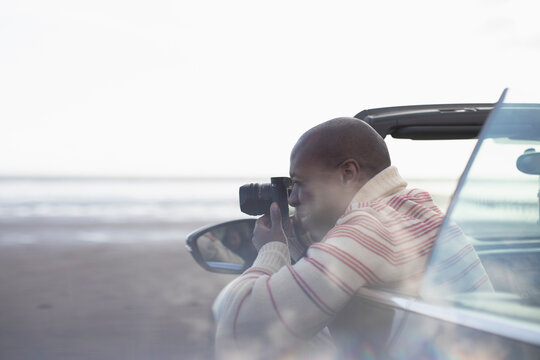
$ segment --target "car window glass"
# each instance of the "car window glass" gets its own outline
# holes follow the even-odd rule
[[[540,324],[540,106],[528,104],[515,104],[500,102],[493,111],[481,134],[473,155],[461,179],[434,247],[420,294],[424,300],[452,306]]]

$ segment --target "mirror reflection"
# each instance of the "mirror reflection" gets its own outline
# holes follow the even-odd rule
[[[252,223],[244,222],[237,222],[235,223],[228,223],[214,228],[202,234],[197,240],[197,246],[202,258],[210,267],[226,269],[242,269],[251,265],[257,254],[255,249],[251,243],[253,228]]]

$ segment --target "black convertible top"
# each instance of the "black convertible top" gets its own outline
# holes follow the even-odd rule
[[[355,117],[368,123],[384,138],[388,135],[397,138],[420,140],[465,139],[477,138],[481,128],[495,104],[491,103],[480,103],[476,104],[442,104],[390,107],[365,110],[358,113]]]

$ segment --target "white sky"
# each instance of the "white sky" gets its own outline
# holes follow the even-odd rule
[[[37,1],[3,0],[0,4],[0,175],[35,175],[252,176],[288,174],[288,155],[298,136],[314,125],[337,116],[352,116],[366,108],[426,103],[495,102],[506,86],[521,98],[540,100],[536,90],[540,80],[540,43],[539,8],[534,1],[474,0],[432,1],[258,1],[254,0],[138,1]],[[448,153],[437,176],[451,175],[462,169],[471,145],[442,144],[442,150],[426,151],[426,146],[401,145],[389,142],[394,162],[409,176],[421,176],[434,170],[428,165]]]

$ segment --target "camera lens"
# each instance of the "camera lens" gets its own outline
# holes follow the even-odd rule
[[[263,215],[267,212],[272,202],[272,193],[271,184],[259,184],[253,183],[244,185],[239,188],[240,211],[250,215]]]

